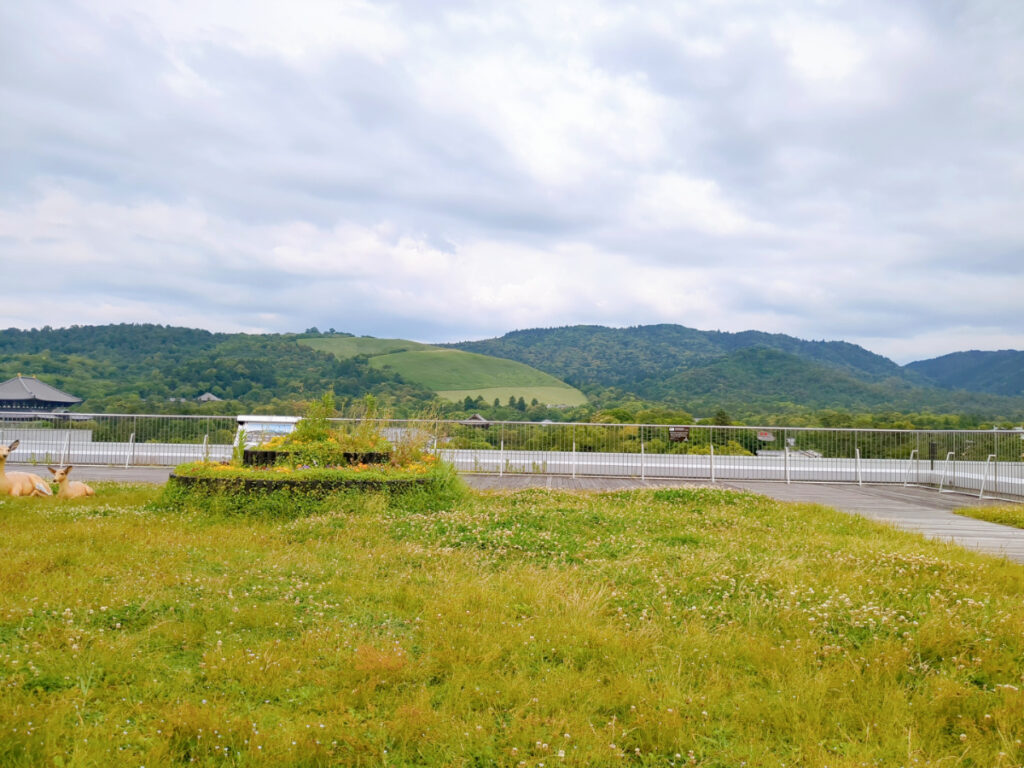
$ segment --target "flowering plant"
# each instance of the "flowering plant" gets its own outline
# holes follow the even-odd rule
[[[310,404],[305,417],[298,422],[293,432],[287,435],[277,436],[260,445],[259,450],[278,450],[289,454],[288,462],[297,465],[309,465],[322,467],[344,465],[367,454],[389,454],[393,446],[381,433],[375,421],[377,408],[375,398],[368,394],[364,400],[365,407],[361,419],[350,429],[332,425],[328,419],[336,415],[334,396],[328,391],[321,399]]]

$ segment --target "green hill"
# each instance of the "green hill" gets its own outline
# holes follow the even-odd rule
[[[646,382],[662,380],[687,369],[701,367],[742,349],[761,348],[772,349],[843,371],[863,380],[880,380],[905,377],[906,373],[893,361],[847,342],[807,341],[784,335],[751,331],[736,333],[697,330],[678,325],[663,324],[616,329],[599,326],[583,326],[515,331],[495,339],[454,344],[455,348],[517,360],[546,371],[577,387],[616,387],[635,392]]]
[[[590,325],[517,331],[495,339],[451,345],[460,349],[505,357],[535,366],[593,395],[612,388],[618,392],[700,413],[724,407],[735,413],[751,415],[795,407],[863,411],[898,410],[978,414],[993,418],[1020,418],[1024,413],[1024,398],[981,392],[949,391],[928,381],[925,369],[904,368],[886,358],[847,342],[807,341],[788,336],[751,331],[736,333],[697,330],[675,325],[657,325],[618,329]]]
[[[557,405],[580,405],[586,402],[586,395],[551,375],[519,362],[491,356],[396,339],[379,339],[368,337],[322,337],[301,339],[300,343],[319,351],[331,353],[341,359],[367,355],[370,368],[396,374],[404,380],[437,392],[444,399],[455,402],[482,397],[488,404],[496,398],[505,403],[509,397],[522,397],[527,403],[535,399],[542,404]]]
[[[239,413],[261,408],[287,413],[294,411],[297,403],[331,390],[339,397],[357,398],[372,391],[395,411],[418,412],[434,399],[432,391],[406,382],[388,371],[371,367],[364,357],[343,359],[300,346],[292,334],[230,334],[155,325],[116,325],[0,331],[0,381],[24,372],[85,400],[76,410],[84,412],[175,413]],[[199,406],[195,398],[208,391],[223,400]]]
[[[920,386],[899,378],[873,381],[858,378],[844,370],[801,358],[775,349],[750,348],[739,350],[708,365],[682,372],[648,389],[653,398],[666,401],[681,400],[689,408],[700,413],[723,407],[736,414],[768,412],[784,403],[794,404],[815,410],[840,409],[858,412],[874,412],[892,410],[903,412],[928,411],[950,413],[980,413],[1007,417],[1024,415],[1024,400],[963,391],[953,392],[933,387]]]
[[[936,386],[949,389],[959,389],[1010,396],[1024,396],[1024,351],[1009,350],[991,351],[972,351],[954,353],[932,359],[910,363],[905,367],[920,375]]]

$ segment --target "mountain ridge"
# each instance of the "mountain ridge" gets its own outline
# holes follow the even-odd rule
[[[716,396],[720,404],[746,411],[754,402],[763,405],[768,401],[812,408],[867,408],[951,409],[1022,413],[1024,392],[995,391],[943,385],[963,381],[947,375],[943,362],[902,366],[885,357],[846,341],[809,341],[790,336],[756,331],[731,332],[699,330],[677,325],[661,324],[620,328],[590,325],[518,330],[496,338],[451,344],[457,348],[518,360],[556,376],[586,392],[609,387],[640,397],[695,408],[709,407]],[[1005,367],[1019,371],[1015,380],[1011,370],[1002,372],[1009,382],[1024,379],[1024,352],[1019,359],[998,359]],[[732,381],[731,389],[723,389],[722,381]],[[757,350],[768,350],[774,354],[752,354]]]
[[[935,358],[909,363],[906,367],[941,387],[1009,396],[1024,396],[1024,351],[1012,350],[984,351],[978,349],[951,353]]]
[[[1018,421],[1024,418],[1024,353],[1014,350],[958,352],[904,366],[846,341],[811,341],[758,331],[702,331],[675,324],[621,328],[587,325],[513,331],[495,339],[432,345],[427,348],[456,348],[523,363],[581,390],[597,408],[638,401],[704,414],[724,408],[738,418],[805,413],[809,410],[954,413],[973,418]],[[63,329],[0,330],[0,378],[24,372],[86,399],[81,409],[112,412],[242,412],[231,409],[298,408],[300,403],[328,389],[348,399],[370,392],[383,396],[400,413],[414,413],[436,405],[434,392],[390,364],[404,361],[410,341],[374,339],[389,355],[368,356],[351,334],[310,331],[300,334],[235,334],[148,324],[114,324]],[[510,399],[507,392],[465,391],[453,386],[450,400],[465,400],[467,409]],[[300,345],[300,340],[331,338],[355,347],[357,354],[344,359]],[[226,401],[196,406],[194,398],[208,390]],[[491,366],[499,379],[488,385],[504,383],[499,366]]]

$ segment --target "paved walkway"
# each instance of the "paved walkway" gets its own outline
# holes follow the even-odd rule
[[[171,468],[149,467],[122,467],[74,465],[70,479],[84,482],[93,481],[109,481],[125,483],[147,483],[162,484],[167,480],[171,472]],[[45,464],[14,464],[9,462],[6,468],[12,471],[27,471],[48,479],[51,477]]]
[[[852,514],[857,514],[935,539],[954,542],[966,548],[1006,557],[1014,561],[1024,563],[1024,530],[953,514],[955,508],[1005,503],[957,493],[940,493],[933,489],[892,485],[867,485],[811,483],[784,484],[779,482],[729,481],[716,484],[717,487],[749,491],[780,500],[820,504]],[[488,475],[465,475],[465,479],[473,488],[488,489],[539,487],[585,490],[608,490],[679,486],[681,482],[611,478],[571,478],[563,476],[512,475],[503,477]],[[710,485],[707,481],[691,484]]]
[[[754,492],[785,501],[815,503],[890,524],[898,528],[922,534],[929,538],[953,542],[968,549],[1004,556],[1013,561],[1024,563],[1024,530],[953,514],[952,509],[1006,503],[958,493],[940,493],[934,489],[893,485],[870,485],[801,483],[795,484],[729,481],[725,486]]]
[[[1024,563],[1024,530],[973,519],[951,513],[954,508],[1000,503],[960,493],[940,493],[932,489],[891,485],[867,485],[811,483],[788,484],[759,481],[729,481],[715,484],[719,487],[750,491],[785,501],[822,504],[851,514],[857,514],[936,539],[954,542],[966,548],[1006,557],[1011,560]],[[589,477],[574,478],[555,475],[494,475],[469,474],[462,476],[471,487],[482,490],[510,490],[535,487],[569,490],[601,491],[610,490],[672,487],[683,485],[711,485],[707,482]],[[170,469],[142,467],[122,468],[80,466],[75,468],[73,479],[160,483],[166,482]],[[10,467],[45,473],[45,467],[17,466]]]

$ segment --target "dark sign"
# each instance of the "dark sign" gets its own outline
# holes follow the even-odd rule
[[[686,426],[669,426],[669,436],[670,442],[684,442],[688,441],[690,428]]]

